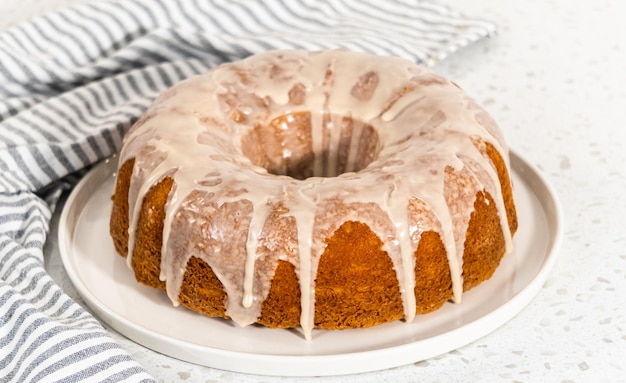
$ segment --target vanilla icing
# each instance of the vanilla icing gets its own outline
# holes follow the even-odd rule
[[[143,198],[152,186],[168,175],[175,181],[166,205],[160,277],[172,302],[176,305],[188,259],[194,255],[208,264],[224,286],[228,299],[225,312],[241,327],[255,322],[260,316],[262,301],[267,297],[277,261],[284,260],[294,264],[301,286],[301,327],[309,339],[313,325],[316,270],[328,238],[347,220],[365,223],[383,242],[398,278],[406,319],[411,322],[416,312],[414,256],[422,232],[432,230],[439,233],[447,252],[455,302],[461,301],[464,240],[477,192],[485,190],[493,197],[499,211],[507,252],[511,251],[511,237],[497,173],[481,146],[487,142],[506,155],[506,150],[501,134],[480,108],[454,84],[406,60],[344,51],[274,51],[226,64],[174,86],[157,99],[146,114],[126,135],[119,165],[134,157],[135,161],[129,194],[129,266],[133,253],[136,228]],[[282,116],[286,121],[273,128],[285,131],[284,141],[271,151],[265,150],[276,142],[250,149],[241,144],[250,141],[255,130]],[[289,124],[299,112],[309,114],[310,131],[289,134]],[[300,180],[289,176],[288,164],[299,156],[305,159]],[[277,165],[271,170],[282,175],[268,173],[268,163]]]

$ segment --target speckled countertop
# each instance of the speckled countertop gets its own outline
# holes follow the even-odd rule
[[[486,107],[500,124],[511,147],[540,168],[559,195],[564,215],[565,230],[559,257],[551,275],[536,298],[512,320],[489,335],[459,349],[416,364],[373,373],[327,378],[282,378],[253,376],[206,368],[172,359],[138,345],[111,330],[112,335],[151,373],[162,382],[319,382],[443,381],[572,382],[626,381],[626,271],[626,169],[626,45],[623,38],[626,1],[543,0],[505,2],[494,0],[477,0],[470,2],[439,0],[466,14],[491,20],[499,24],[499,35],[462,50],[434,68],[437,72],[452,79]],[[0,30],[40,13],[74,3],[78,0],[22,0],[0,2]],[[69,295],[81,302],[61,264],[56,243],[56,216],[45,252],[48,271]]]

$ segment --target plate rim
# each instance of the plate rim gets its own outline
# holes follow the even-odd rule
[[[555,191],[541,171],[515,151],[509,150],[510,166],[528,185],[537,198],[548,222],[548,226],[554,230],[554,234],[549,236],[546,252],[539,269],[526,286],[504,303],[486,314],[446,332],[412,342],[364,351],[318,355],[292,355],[242,352],[200,345],[169,337],[141,326],[115,312],[100,301],[81,280],[70,256],[71,233],[67,229],[71,211],[83,188],[104,171],[110,174],[107,169],[115,159],[115,155],[94,166],[75,186],[67,199],[60,216],[58,235],[59,251],[66,273],[79,294],[100,320],[138,344],[174,358],[209,367],[239,372],[263,375],[298,376],[332,376],[375,371],[409,364],[445,353],[477,340],[499,328],[523,310],[539,292],[547,279],[556,261],[563,237],[563,216],[559,200]],[[279,373],[264,367],[267,363],[276,363],[278,359],[284,362]],[[394,352],[393,361],[375,356]],[[368,362],[360,364],[345,361],[366,358]],[[485,328],[481,324],[487,320],[496,324]],[[471,334],[471,340],[467,341],[468,336],[457,338],[458,333]],[[421,348],[429,349],[428,353],[416,349],[418,343]],[[539,193],[550,198],[538,198]]]

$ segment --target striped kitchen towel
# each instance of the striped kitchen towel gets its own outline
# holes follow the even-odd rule
[[[219,64],[271,49],[309,49],[340,48],[406,57],[416,62],[432,64],[456,50],[494,32],[495,28],[491,23],[462,16],[441,5],[418,0],[339,0],[330,2],[311,0],[117,0],[80,4],[30,21],[0,33],[0,382],[67,381],[152,381],[150,375],[119,346],[90,314],[61,291],[45,270],[42,249],[48,233],[50,217],[61,194],[85,168],[115,153],[120,147],[123,135],[156,95],[174,83]]]

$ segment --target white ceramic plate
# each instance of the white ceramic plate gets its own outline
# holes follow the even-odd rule
[[[336,331],[314,330],[312,342],[305,341],[299,330],[275,330],[254,326],[240,328],[228,321],[208,318],[181,307],[174,308],[163,292],[137,284],[122,258],[115,253],[108,228],[116,160],[110,160],[95,167],[77,186],[67,201],[60,220],[59,243],[62,260],[70,278],[85,301],[102,320],[127,337],[151,349],[176,358],[215,368],[255,374],[293,376],[337,375],[384,369],[420,361],[455,349],[482,337],[505,323],[525,307],[542,287],[555,260],[562,233],[560,208],[555,193],[536,169],[516,154],[511,153],[511,162],[519,219],[519,229],[515,237],[515,252],[505,257],[492,278],[464,295],[462,304],[447,303],[438,311],[417,317],[413,324],[400,321],[367,329]]]

